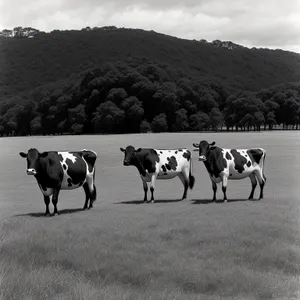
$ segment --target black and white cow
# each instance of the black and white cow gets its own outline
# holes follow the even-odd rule
[[[164,150],[158,149],[154,149],[140,148],[136,150],[133,146],[127,146],[126,149],[120,148],[121,151],[125,153],[123,164],[126,166],[135,166],[139,172],[143,183],[144,193],[144,202],[146,202],[148,189],[147,182],[151,182],[150,186],[151,196],[151,202],[154,202],[154,192],[156,179],[160,180],[163,179],[170,179],[178,176],[184,185],[184,191],[182,199],[186,199],[188,187],[193,188],[195,179],[191,172],[191,152],[187,149]]]
[[[29,149],[28,153],[20,152],[20,156],[27,159],[27,174],[35,177],[44,196],[44,200],[46,207],[45,215],[50,215],[49,209],[50,197],[52,195],[52,201],[54,208],[54,215],[58,213],[57,207],[58,197],[60,190],[68,190],[75,189],[82,186],[85,192],[86,198],[84,206],[85,210],[88,206],[88,202],[90,199],[89,208],[93,207],[93,203],[96,199],[96,188],[94,183],[95,179],[95,166],[97,155],[94,151],[85,150],[74,152],[60,152],[52,151],[39,153],[37,149]]]
[[[198,144],[194,143],[193,146],[197,148],[193,151],[199,151],[199,161],[203,161],[212,182],[212,188],[214,193],[213,198],[214,202],[216,199],[217,183],[222,182],[222,189],[224,196],[224,201],[227,202],[227,197],[226,193],[227,187],[227,180],[237,180],[249,177],[252,184],[252,188],[249,199],[253,199],[255,189],[258,181],[260,185],[260,194],[259,199],[263,198],[263,189],[266,182],[266,177],[264,174],[264,164],[266,155],[266,151],[262,148],[240,149],[226,149],[215,146],[215,142],[210,144],[206,141],[202,141]]]

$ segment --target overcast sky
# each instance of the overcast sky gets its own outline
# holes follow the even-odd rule
[[[87,26],[94,27],[114,25],[118,27],[137,28],[148,30],[154,30],[158,32],[189,39],[205,39],[211,41],[216,39],[227,40],[249,47],[258,47],[277,48],[294,51],[300,53],[300,0],[172,0],[40,0],[0,0],[0,29],[11,29],[17,26],[29,26],[47,32],[56,29],[80,29]]]

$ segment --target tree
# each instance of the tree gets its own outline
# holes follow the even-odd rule
[[[68,122],[70,129],[71,132],[77,134],[82,133],[86,120],[85,106],[82,104],[80,104],[74,108],[68,110]]]
[[[222,126],[222,125],[224,121],[223,115],[217,107],[214,107],[209,114],[209,124],[212,128],[213,130],[217,131],[220,126]]]
[[[97,110],[94,114],[94,118],[92,119],[92,123],[94,127],[94,132],[100,132],[109,133],[122,132],[123,125],[125,117],[125,115],[124,111],[117,107],[113,102],[110,101],[106,101],[108,102],[103,103],[98,106]]]
[[[143,118],[144,114],[144,110],[142,102],[136,97],[135,96],[131,96],[127,98],[121,103],[121,108],[124,110],[126,118],[125,119],[125,128],[126,132],[139,132],[140,130],[140,125],[141,121]]]
[[[41,116],[36,116],[30,123],[30,127],[32,135],[33,134],[40,134],[42,133],[42,129]]]
[[[151,132],[151,126],[149,122],[145,120],[143,120],[140,125],[140,132],[142,133],[146,133]]]
[[[160,114],[154,118],[151,124],[152,131],[155,132],[166,132],[168,129],[167,121],[166,119],[166,115],[163,113]]]
[[[106,101],[111,101],[118,105],[127,97],[127,94],[124,88],[114,88],[110,89],[109,93],[106,99]]]
[[[74,134],[81,134],[83,131],[84,125],[82,124],[74,123],[71,127],[71,133]]]
[[[200,111],[199,112],[190,116],[190,128],[194,131],[200,131],[209,127],[209,117],[207,114]]]
[[[264,104],[266,108],[265,115],[264,114],[265,120],[265,128],[263,129],[266,129],[266,125],[268,125],[270,130],[272,129],[273,125],[276,125],[276,112],[279,108],[280,107],[279,104],[271,100],[266,100],[264,103]]]
[[[189,125],[188,121],[187,112],[184,108],[182,108],[177,111],[176,110],[175,117],[175,122],[174,129],[177,131],[184,131],[188,129]]]

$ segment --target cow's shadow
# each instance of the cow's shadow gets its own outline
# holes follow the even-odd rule
[[[180,199],[157,199],[159,200],[154,200],[154,203],[150,202],[145,202],[142,200],[134,200],[124,201],[113,203],[116,204],[131,204],[138,205],[142,204],[145,205],[149,204],[166,203],[172,203],[185,201],[185,198],[184,200]]]
[[[81,212],[86,211],[82,208],[76,208],[72,209],[65,209],[59,210],[59,215],[63,215],[70,214],[78,212]],[[19,214],[15,215],[16,217],[23,216],[28,216],[37,218],[44,217],[49,217],[49,216],[45,216],[45,213],[43,212],[39,212],[35,213],[31,213]],[[50,217],[53,217],[53,212],[50,213]]]
[[[245,199],[239,198],[237,199],[228,199],[227,202],[225,202],[221,199],[217,199],[216,201],[212,201],[212,199],[192,199],[190,200],[192,204],[211,204],[218,203],[216,204],[222,203],[226,204],[229,203],[240,202],[253,201],[257,201],[259,200],[253,199],[249,200],[244,198]]]

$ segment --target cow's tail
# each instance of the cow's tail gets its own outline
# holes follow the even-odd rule
[[[189,185],[190,189],[193,189],[195,182],[195,178],[192,174],[192,157],[190,157],[190,163],[189,178]]]
[[[97,196],[97,192],[95,184],[95,179],[96,167],[94,164],[93,177],[93,191],[91,193],[91,201],[94,202],[96,201]]]
[[[262,176],[264,181],[265,184],[266,182],[266,177],[264,173],[265,160],[266,156],[266,152],[267,151],[263,150],[262,164],[261,168],[262,172]]]

